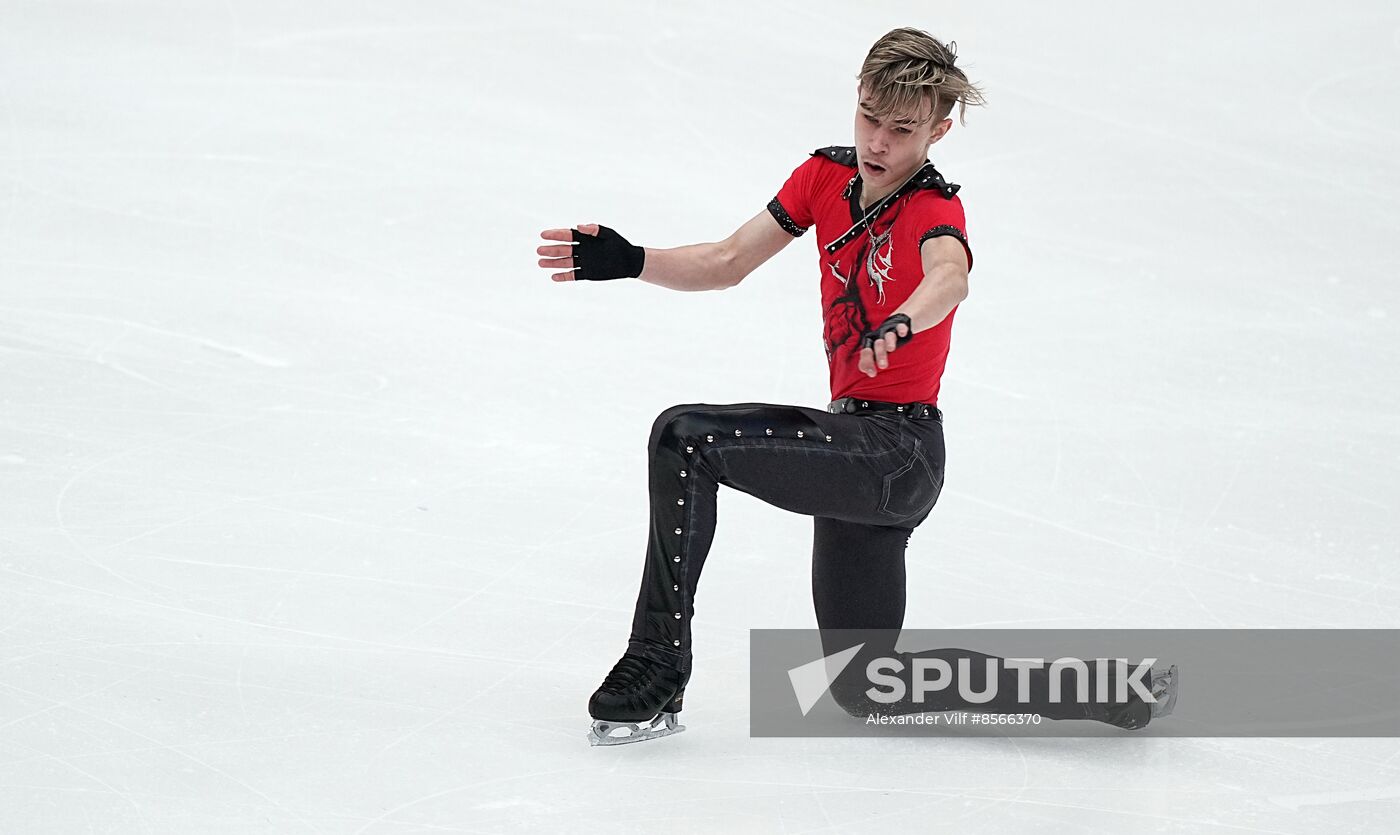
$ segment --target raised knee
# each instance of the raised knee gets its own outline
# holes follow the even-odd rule
[[[713,434],[713,417],[705,404],[684,404],[670,407],[659,414],[654,422],[651,433],[649,448],[653,451],[661,447],[675,447],[708,433]]]

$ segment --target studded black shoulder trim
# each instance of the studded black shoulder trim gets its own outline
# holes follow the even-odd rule
[[[943,224],[934,227],[928,230],[921,235],[918,241],[920,248],[928,240],[936,237],[945,236],[952,236],[956,238],[966,246],[967,240],[965,235],[962,230],[953,225],[947,224]]]
[[[775,196],[767,205],[767,209],[782,228],[794,237],[800,237],[807,231],[807,227],[802,227],[795,223],[786,210]]]
[[[854,146],[829,146],[812,151],[812,155],[822,155],[838,163],[855,169],[858,162]]]
[[[961,189],[960,185],[947,182],[932,163],[926,163],[916,174],[913,181],[918,188],[936,190],[946,199],[950,199]]]
[[[967,255],[970,270],[973,258],[965,233],[959,227],[949,224],[941,224],[926,231],[918,238],[918,245],[920,249],[927,240],[942,236],[950,236],[955,238],[962,244]]]

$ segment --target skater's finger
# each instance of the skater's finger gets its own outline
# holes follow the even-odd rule
[[[902,338],[908,335],[910,330],[909,326],[908,326],[902,322],[897,324],[896,331],[899,337]]]
[[[570,229],[550,229],[540,232],[541,238],[548,240],[573,243],[574,239],[573,234],[575,230],[587,235],[596,236],[600,226],[596,224],[582,224]]]
[[[565,272],[557,272],[551,275],[551,279],[556,282],[575,281],[575,273],[572,271],[567,271]]]
[[[896,350],[898,344],[896,334],[891,332],[886,334],[883,339],[883,343],[887,353]]]
[[[871,348],[867,347],[861,350],[858,362],[858,369],[863,373],[871,377],[875,376],[876,372],[874,362],[874,353]]]
[[[551,257],[568,257],[572,255],[574,246],[570,245],[549,245],[537,247],[537,254],[542,256]]]
[[[558,258],[538,259],[538,266],[548,269],[573,269],[575,266],[572,256],[567,258]]]
[[[876,341],[874,345],[874,356],[876,366],[880,369],[884,369],[888,367],[886,340],[882,339]]]

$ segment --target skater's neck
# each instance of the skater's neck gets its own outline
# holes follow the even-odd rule
[[[867,212],[874,206],[894,191],[898,186],[893,183],[882,187],[878,186],[872,187],[862,180],[859,184],[859,203],[862,210]]]
[[[908,183],[922,166],[922,164],[898,179],[882,185],[870,186],[863,178],[858,175],[855,188],[859,206],[862,212],[868,212],[883,200],[902,188]]]

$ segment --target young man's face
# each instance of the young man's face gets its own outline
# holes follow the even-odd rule
[[[875,189],[882,187],[898,187],[925,162],[930,146],[943,137],[953,124],[951,118],[935,122],[931,117],[931,102],[924,102],[917,112],[891,114],[883,118],[877,117],[862,89],[858,87],[858,103],[855,115],[855,144],[862,180]]]

